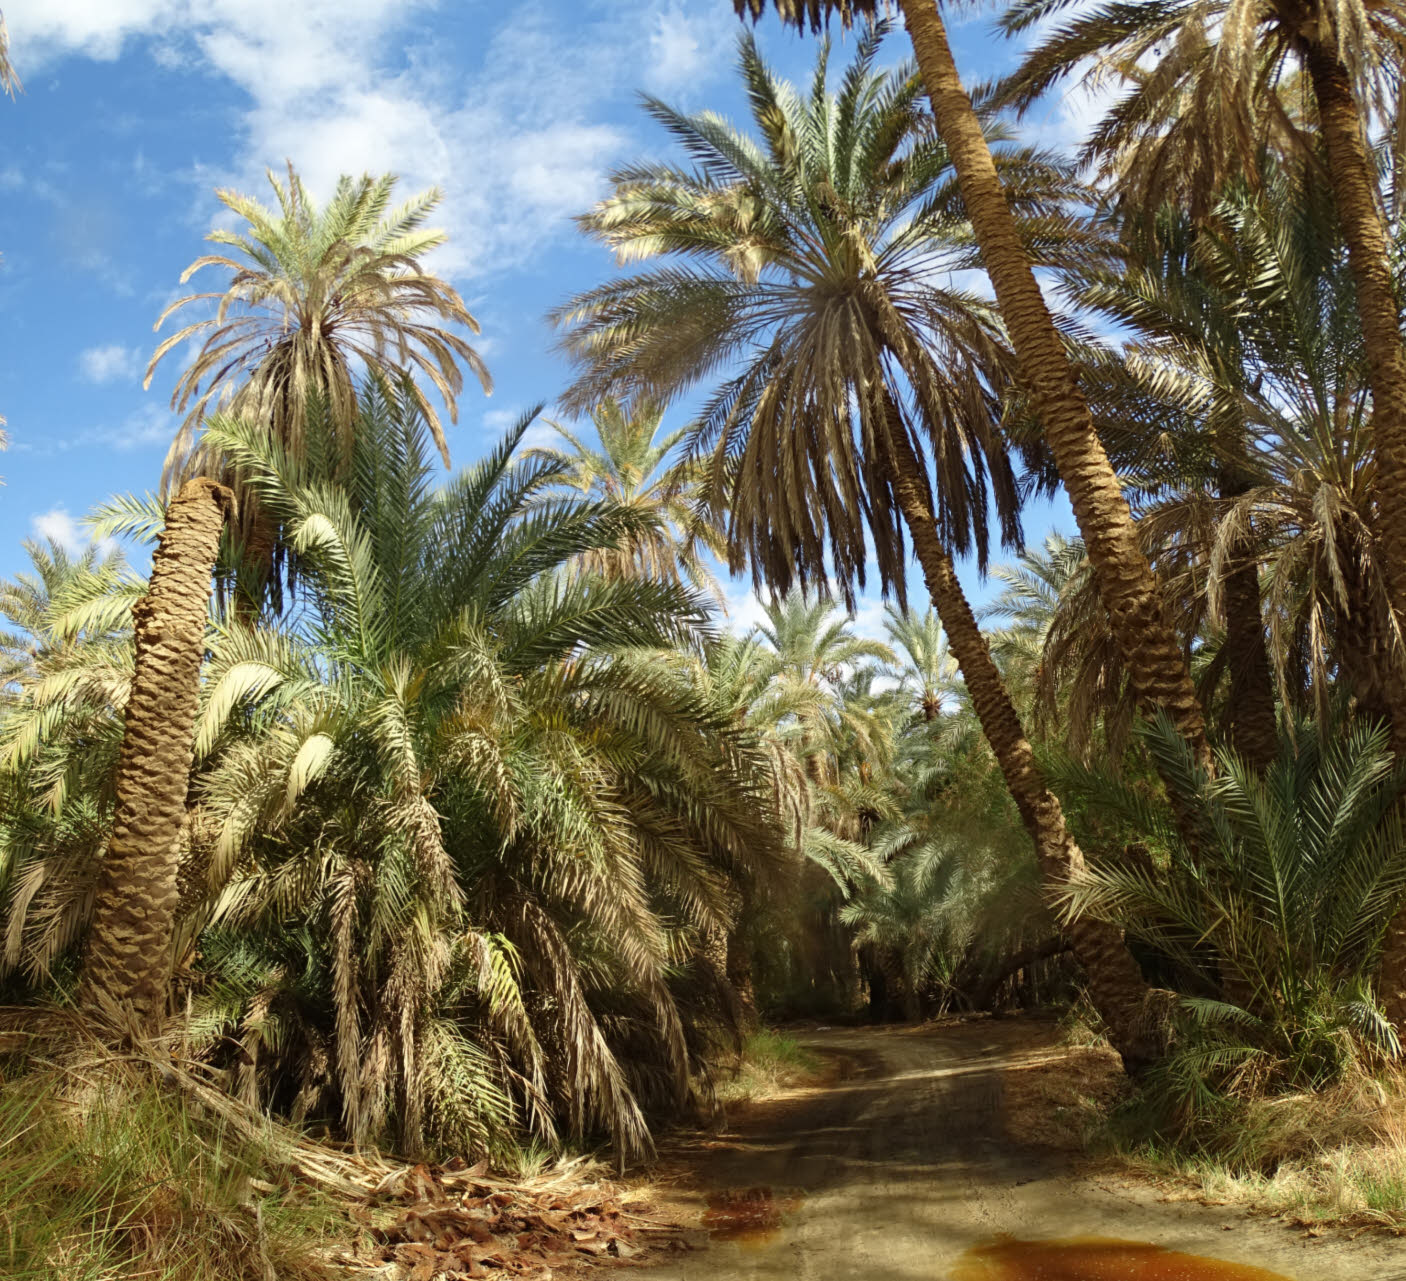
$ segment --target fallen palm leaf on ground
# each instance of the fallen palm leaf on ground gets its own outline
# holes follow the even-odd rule
[[[581,1183],[580,1163],[567,1163],[546,1177],[524,1183],[507,1183],[490,1177],[483,1162],[471,1167],[452,1162],[442,1167],[418,1166],[391,1174],[369,1199],[372,1206],[354,1215],[365,1222],[372,1248],[344,1261],[354,1266],[392,1270],[391,1275],[417,1281],[438,1277],[486,1278],[496,1276],[552,1277],[580,1263],[637,1260],[652,1250],[685,1248],[681,1228],[650,1218],[652,1206],[644,1201],[620,1200],[617,1188],[602,1182]],[[373,1226],[375,1205],[388,1198],[407,1204],[388,1226]]]

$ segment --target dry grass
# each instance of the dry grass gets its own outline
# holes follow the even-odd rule
[[[785,1033],[770,1029],[762,1029],[746,1038],[742,1052],[728,1074],[723,1076],[715,1091],[721,1104],[736,1104],[766,1098],[785,1090],[807,1086],[818,1081],[821,1070],[821,1060]]]
[[[338,1274],[328,1263],[328,1252],[349,1227],[333,1196],[293,1177],[273,1133],[262,1143],[213,1115],[201,1115],[188,1098],[137,1065],[113,1062],[85,1071],[70,1066],[38,1065],[5,1080],[0,1091],[0,1274],[8,1278],[67,1278],[73,1281],[273,1281],[324,1281]]]
[[[1129,1164],[1150,1174],[1178,1176],[1205,1199],[1273,1213],[1305,1225],[1375,1226],[1406,1233],[1406,1078],[1396,1075],[1380,1078],[1363,1077],[1315,1094],[1295,1094],[1247,1103],[1230,1123],[1236,1127],[1236,1143],[1228,1153],[1209,1154],[1148,1142],[1124,1153]]]
[[[1332,1226],[1381,1228],[1406,1234],[1406,1074],[1355,1074],[1328,1090],[1244,1101],[1224,1122],[1225,1145],[1214,1153],[1162,1140],[1132,1139],[1139,1113],[1137,1098],[1116,1054],[1083,1021],[1058,1027],[1022,1021],[1020,1047],[1001,1077],[1007,1132],[1013,1142],[1067,1152],[1095,1153],[1114,1162],[1120,1170],[1165,1184],[1170,1178],[1192,1197],[1280,1216],[1313,1229]]]
[[[1006,1131],[1014,1143],[1068,1152],[1088,1151],[1107,1124],[1107,1117],[1128,1097],[1129,1085],[1117,1053],[1088,1026],[1080,1022],[1072,1032],[1068,1022],[1057,1024],[1022,1019],[1018,1023],[1021,1043],[1002,1072],[1001,1084]]]

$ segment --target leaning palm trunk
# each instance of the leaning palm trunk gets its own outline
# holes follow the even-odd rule
[[[1043,883],[1052,896],[1081,873],[1085,858],[1066,827],[1058,798],[1049,790],[1034,757],[1033,750],[937,531],[922,467],[891,397],[888,404],[887,463],[896,495],[932,600],[965,683],[980,724],[1034,845]],[[1130,1069],[1150,1063],[1157,1055],[1156,1033],[1147,1018],[1149,991],[1119,929],[1105,922],[1076,917],[1065,927],[1076,958],[1085,971],[1092,1001],[1110,1030],[1115,1044]]]
[[[938,130],[948,147],[966,209],[1022,373],[1083,536],[1100,594],[1139,701],[1146,711],[1166,711],[1205,768],[1212,768],[1203,716],[1180,644],[1166,619],[1150,566],[1137,541],[1131,513],[1102,445],[1022,243],[979,120],[962,85],[935,0],[900,0],[900,6],[933,107]]]
[[[101,1013],[120,1012],[139,1028],[150,1028],[164,1013],[172,963],[173,931],[178,900],[176,847],[185,811],[213,568],[225,519],[233,503],[230,489],[200,477],[186,483],[168,506],[165,528],[153,560],[148,593],[134,609],[135,669],[126,711],[124,737],[117,771],[115,824],[98,883],[79,996],[81,1006]]]
[[[1406,361],[1386,233],[1378,203],[1376,175],[1349,70],[1335,49],[1316,41],[1306,46],[1305,61],[1317,102],[1328,168],[1357,295],[1357,304],[1365,345],[1368,385],[1373,396],[1372,428],[1376,467],[1378,521],[1376,531],[1396,633],[1406,633],[1406,523],[1400,516],[1406,509]],[[1398,756],[1406,752],[1406,682],[1403,678],[1400,636],[1391,638],[1385,694],[1391,718],[1392,745]],[[1406,986],[1405,969],[1398,977],[1398,986]]]

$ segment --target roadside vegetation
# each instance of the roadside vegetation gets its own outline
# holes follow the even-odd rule
[[[969,100],[960,90],[936,5],[901,0],[905,36],[862,3],[775,3],[787,22],[859,26],[843,49],[818,40],[813,81],[787,85],[745,28],[735,58],[751,117],[733,122],[647,98],[655,153],[620,171],[579,224],[619,265],[552,313],[573,381],[541,389],[559,422],[551,445],[523,448],[534,409],[478,460],[439,473],[462,397],[492,385],[461,296],[427,267],[435,191],[396,204],[394,176],[345,178],[321,205],[290,166],[269,207],[235,192],[202,270],[220,309],[166,336],[151,363],[187,358],[172,404],[186,416],[151,495],[115,496],[94,513],[88,551],[28,543],[29,570],[0,587],[0,1272],[89,1278],[330,1276],[369,1152],[404,1164],[521,1172],[572,1150],[626,1165],[650,1160],[658,1127],[813,1079],[818,1063],[774,1023],[805,1014],[894,1021],[1025,1008],[1061,1011],[1111,1044],[1131,1082],[1109,1132],[1135,1159],[1199,1179],[1207,1193],[1313,1219],[1406,1226],[1406,772],[1406,372],[1395,286],[1404,249],[1393,129],[1404,17],[1396,5],[1309,4],[1295,25],[1270,6],[1097,9],[1044,32],[1014,76]],[[1075,163],[1029,144],[1020,113],[1089,57],[1126,89]],[[766,604],[750,629],[724,616],[721,581],[749,573]],[[1023,504],[1062,491],[1077,529],[1027,530]],[[874,585],[889,599],[881,633],[860,631],[852,607]],[[1052,8],[1021,2],[1002,21],[1018,35]],[[979,607],[960,563],[995,582]],[[19,89],[0,26],[0,88]]]

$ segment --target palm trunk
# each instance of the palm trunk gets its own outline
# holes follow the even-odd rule
[[[1406,488],[1406,354],[1403,350],[1399,309],[1392,278],[1387,238],[1378,204],[1377,179],[1350,73],[1335,48],[1316,42],[1306,44],[1304,59],[1316,97],[1330,178],[1356,289],[1358,312],[1365,343],[1368,383],[1373,399],[1372,428],[1376,463],[1377,513],[1376,530],[1388,593],[1397,629],[1406,633]],[[1389,648],[1389,678],[1385,692],[1391,715],[1393,747],[1399,756],[1406,752],[1406,690],[1400,646],[1393,641]],[[1397,984],[1406,988],[1406,970],[1402,970]]]
[[[1253,540],[1248,534],[1236,540],[1230,551],[1231,567],[1224,584],[1225,637],[1230,688],[1230,721],[1232,746],[1241,758],[1262,774],[1278,757],[1278,731],[1273,678],[1261,605],[1258,559]],[[1222,499],[1232,499],[1245,494],[1249,487],[1239,467],[1229,461],[1222,465],[1219,489]],[[1245,447],[1242,432],[1237,438],[1221,442],[1229,450],[1242,457]]]
[[[932,104],[938,129],[949,150],[965,206],[1015,352],[1083,538],[1102,600],[1139,702],[1145,711],[1166,711],[1204,767],[1212,768],[1203,717],[1180,643],[1167,620],[1149,564],[1137,542],[1132,517],[1037,282],[1008,205],[981,124],[962,85],[935,0],[900,0],[900,6]]]
[[[965,682],[977,717],[1035,848],[1043,883],[1054,894],[1082,871],[1085,858],[1065,826],[1060,803],[1046,785],[1021,722],[959,582],[953,564],[937,533],[925,474],[891,396],[886,393],[889,424],[885,444],[890,475],[929,593]],[[1091,997],[1129,1068],[1145,1065],[1157,1055],[1156,1037],[1145,1021],[1148,989],[1126,945],[1122,931],[1110,923],[1081,918],[1071,921],[1066,928],[1074,952],[1087,977]]]
[[[760,1025],[751,951],[740,927],[736,924],[728,931],[726,947],[726,973],[728,982],[738,999],[741,1028],[744,1033],[754,1033]]]
[[[164,1014],[171,971],[175,917],[179,901],[177,843],[185,813],[212,575],[222,528],[233,501],[229,488],[199,477],[186,483],[167,507],[165,528],[153,559],[148,593],[134,609],[135,665],[116,780],[116,812],[113,831],[99,879],[79,994],[80,1006],[104,1014],[120,1011],[142,1029],[152,1028]]]

